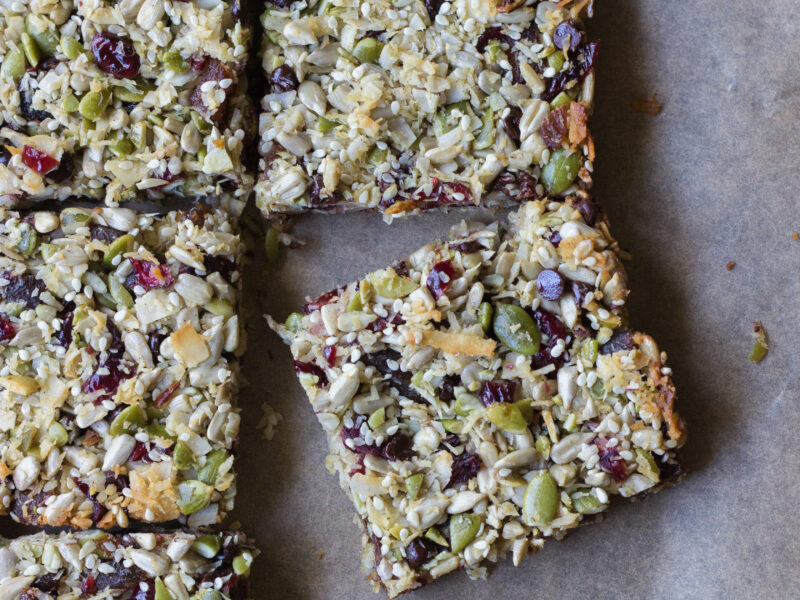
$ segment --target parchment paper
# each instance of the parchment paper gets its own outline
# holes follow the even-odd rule
[[[633,326],[652,334],[669,355],[679,393],[679,407],[689,424],[690,439],[683,453],[689,474],[682,484],[638,503],[619,502],[602,523],[575,531],[562,542],[551,542],[517,569],[502,561],[486,582],[473,582],[459,572],[408,596],[414,600],[606,598],[800,598],[800,462],[797,453],[800,424],[800,242],[791,238],[800,228],[797,199],[800,127],[800,8],[795,0],[756,2],[752,0],[600,0],[590,31],[602,40],[593,131],[598,146],[594,192],[611,218],[613,233],[634,256],[628,264],[632,290],[629,306]],[[249,344],[243,370],[251,385],[242,393],[243,417],[236,519],[258,542],[263,552],[253,571],[253,597],[257,600],[369,600],[375,598],[360,569],[360,531],[352,521],[353,508],[324,466],[325,439],[292,371],[289,352],[267,328],[260,314],[267,312],[282,319],[304,300],[390,263],[434,238],[444,236],[451,224],[476,212],[416,217],[386,227],[378,215],[309,216],[298,220],[296,231],[309,245],[286,256],[276,268],[264,271],[261,250],[247,270]],[[748,361],[751,321],[761,320],[770,334],[770,354],[760,365]],[[265,400],[284,416],[273,441],[264,441],[256,426]],[[656,93],[665,108],[657,118],[632,111],[630,101]],[[0,532],[20,532],[4,521]]]

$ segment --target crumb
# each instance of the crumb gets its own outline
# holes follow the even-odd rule
[[[277,425],[282,419],[282,415],[278,414],[268,403],[263,403],[261,407],[263,415],[257,427],[263,431],[263,437],[268,440],[271,440],[274,436]]]
[[[726,266],[726,269],[729,271],[733,270],[736,265],[736,262],[734,261],[729,261]]]
[[[242,525],[240,521],[235,521],[230,524],[230,530],[236,531],[241,529]]]
[[[799,232],[793,232],[792,237],[794,238],[792,239],[796,241],[800,240],[800,234],[797,233]]]
[[[656,116],[662,111],[662,105],[657,100],[657,94],[654,93],[650,98],[646,100],[636,99],[632,101],[632,107],[635,111],[648,114],[652,116]]]
[[[317,559],[320,560],[322,560],[324,557],[326,553],[324,552],[319,552],[317,555]]]
[[[753,324],[753,330],[752,334],[755,341],[749,357],[753,362],[759,362],[764,359],[767,354],[768,350],[767,336],[766,331],[760,321],[755,321]]]

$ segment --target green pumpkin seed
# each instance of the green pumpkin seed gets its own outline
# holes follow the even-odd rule
[[[104,266],[108,269],[113,269],[117,266],[113,263],[116,257],[132,251],[134,246],[134,240],[133,236],[129,234],[125,234],[112,241],[105,253],[103,259]]]
[[[362,304],[361,295],[357,289],[353,294],[349,302],[347,307],[347,311],[361,311],[363,307],[363,302]]]
[[[413,499],[417,498],[421,489],[423,483],[424,477],[423,473],[418,473],[410,476],[405,480],[406,491],[409,497]]]
[[[376,145],[372,147],[372,148],[368,154],[367,159],[369,163],[375,164],[379,164],[385,161],[388,151],[387,149],[381,149]]]
[[[378,295],[387,298],[399,298],[404,297],[419,288],[419,284],[410,279],[404,278],[398,275],[395,270],[390,268],[372,273],[369,277],[370,281]]]
[[[155,579],[155,589],[154,600],[175,600],[174,597],[160,578]]]
[[[449,543],[444,535],[443,535],[435,528],[431,527],[425,533],[424,537],[443,547],[449,547]]]
[[[327,133],[331,131],[340,125],[340,123],[334,120],[330,120],[323,117],[319,117],[317,124],[317,130],[323,133]]]
[[[459,514],[451,516],[449,527],[450,531],[451,551],[456,554],[461,551],[474,539],[478,532],[482,523],[481,516],[474,514]]]
[[[226,300],[222,299],[213,299],[204,305],[205,310],[217,316],[231,317],[234,313],[234,306]]]
[[[21,35],[21,42],[25,56],[28,62],[32,66],[37,66],[41,56],[39,49],[34,40],[29,34],[23,32]]]
[[[213,489],[212,487],[198,480],[188,480],[180,483],[178,486],[179,499],[177,503],[178,507],[182,514],[187,515],[195,513],[203,508],[209,503]]]
[[[3,59],[2,65],[0,68],[0,73],[4,78],[16,80],[20,79],[24,75],[26,68],[26,60],[23,51],[19,49],[14,49],[7,53]]]
[[[572,100],[570,96],[565,92],[561,91],[550,103],[551,108],[556,108],[564,104],[569,104]]]
[[[273,264],[278,261],[280,246],[279,233],[276,229],[269,227],[266,232],[265,241],[265,249],[266,259],[268,263]]]
[[[538,352],[540,344],[540,333],[535,323],[528,313],[519,306],[503,303],[499,303],[495,305],[493,324],[493,329],[496,337],[511,350],[520,354],[533,355]]]
[[[586,341],[581,348],[581,358],[585,361],[590,365],[594,364],[597,358],[599,350],[599,343],[596,339],[592,339]]]
[[[352,54],[362,63],[377,63],[384,45],[381,41],[371,37],[367,37],[360,40],[353,49]]]
[[[204,483],[211,485],[215,484],[219,468],[229,457],[229,453],[223,449],[217,449],[207,455],[205,464],[198,473],[198,479]]]
[[[147,425],[144,429],[150,438],[160,438],[166,440],[174,440],[174,436],[170,434],[165,426],[156,423],[152,423]],[[154,418],[150,413],[150,406],[147,410],[148,418],[152,419]]]
[[[69,36],[62,36],[60,43],[61,49],[62,51],[69,60],[75,60],[84,52],[85,48],[77,39]]]
[[[651,452],[638,448],[636,450],[636,461],[638,466],[638,470],[647,478],[656,483],[660,480],[660,470]]]
[[[21,238],[16,247],[21,253],[27,256],[33,255],[39,244],[39,236],[34,228],[30,226],[26,226],[22,232]]]
[[[490,147],[494,144],[495,132],[495,127],[493,117],[493,112],[491,108],[487,108],[484,112],[481,118],[481,128],[473,144],[474,149],[479,150],[485,149]]]
[[[179,440],[174,444],[173,455],[173,462],[178,469],[183,470],[194,468],[195,464],[195,457],[191,449],[183,441]]]
[[[53,422],[48,429],[48,434],[50,441],[58,447],[62,447],[66,445],[70,439],[66,428],[58,422]]]
[[[373,412],[368,419],[367,422],[369,426],[373,431],[385,423],[386,419],[385,408],[381,407],[381,408]]]
[[[135,147],[133,143],[128,137],[123,137],[113,144],[109,145],[109,149],[115,156],[120,157],[127,156],[131,154],[135,151]]]
[[[143,121],[131,125],[131,128],[129,136],[134,143],[137,149],[143,149],[147,144],[147,124]]]
[[[67,113],[73,113],[79,110],[79,102],[73,94],[67,95],[62,102],[62,109]]]
[[[113,274],[108,278],[109,291],[111,296],[118,306],[123,307],[128,309],[133,308],[134,304],[133,298],[129,292],[117,278],[115,274]]]
[[[596,514],[603,511],[606,507],[595,495],[590,492],[577,492],[571,496],[574,510],[581,514]]]
[[[201,134],[206,135],[210,134],[212,130],[212,125],[201,115],[195,111],[191,111],[190,117],[192,122]]]
[[[522,433],[527,427],[527,423],[520,410],[515,404],[502,402],[496,402],[489,405],[486,410],[487,418],[497,427],[502,430],[514,433]]]
[[[478,320],[485,333],[487,333],[491,330],[494,311],[490,302],[482,302],[478,309]]]
[[[232,567],[235,573],[239,576],[246,576],[249,574],[253,559],[252,555],[248,552],[243,552],[243,553],[235,557],[232,562]]]
[[[26,28],[27,32],[33,39],[38,47],[46,54],[52,56],[57,52],[60,40],[58,35],[49,26],[49,22],[43,18],[29,15],[26,20]]]
[[[221,547],[221,541],[218,535],[203,535],[196,538],[192,545],[192,550],[201,556],[207,559],[212,559],[219,551]]]
[[[534,446],[538,453],[545,459],[549,459],[551,448],[551,441],[547,435],[540,435],[536,440]]]
[[[147,424],[147,420],[145,412],[138,406],[132,405],[122,410],[113,420],[109,428],[109,432],[113,437],[125,433],[134,433]]]
[[[79,102],[79,111],[82,116],[89,121],[94,122],[102,115],[108,106],[111,100],[111,93],[105,88],[99,91],[91,91],[86,93]]]
[[[577,152],[572,152],[565,150],[557,150],[552,153],[549,161],[542,171],[542,182],[550,193],[555,194],[559,194],[566,190],[575,180],[581,167],[581,155]]]
[[[188,71],[188,64],[181,55],[180,50],[172,50],[162,54],[161,59],[166,68],[177,73],[184,73]]]
[[[286,320],[284,324],[287,329],[292,332],[297,332],[301,328],[302,324],[302,320],[303,316],[299,313],[295,312],[289,315]]]
[[[468,416],[470,412],[481,407],[482,405],[481,401],[476,396],[466,393],[461,393],[456,395],[456,399],[453,406],[455,413],[460,416]]]
[[[137,103],[142,101],[146,95],[146,91],[132,90],[123,86],[114,86],[112,90],[113,97],[123,102],[132,102]]]
[[[523,523],[529,526],[542,525],[548,525],[555,517],[559,504],[559,494],[557,485],[547,470],[541,470],[536,473],[527,485],[523,499],[523,513],[522,517]]]
[[[462,420],[456,419],[443,419],[440,421],[445,431],[451,433],[460,434],[463,430],[464,424]]]
[[[548,66],[554,69],[556,73],[560,72],[565,60],[562,52],[558,51],[551,53],[547,58]]]
[[[532,404],[531,406],[532,399],[523,399],[512,403],[518,409],[525,420],[528,424],[532,423],[534,416],[534,410]]]

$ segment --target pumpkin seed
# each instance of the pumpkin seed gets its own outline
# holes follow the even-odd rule
[[[73,113],[79,110],[79,102],[73,94],[67,95],[62,102],[62,108],[65,112],[69,113]]]
[[[284,324],[287,329],[293,333],[299,330],[302,325],[302,314],[295,312],[289,315],[286,320]]]
[[[33,38],[27,33],[23,32],[21,35],[21,42],[25,56],[29,64],[34,67],[37,66],[40,58],[40,51]]]
[[[496,402],[489,405],[486,410],[487,418],[497,427],[502,430],[516,433],[520,433],[527,428],[527,423],[520,410],[515,404],[502,402]]]
[[[577,492],[571,496],[574,510],[581,514],[596,514],[603,511],[606,507],[592,492]]]
[[[198,480],[188,480],[180,483],[178,486],[179,499],[177,503],[178,507],[182,514],[187,515],[195,513],[203,508],[209,503],[213,489],[212,487]]]
[[[117,266],[113,262],[116,257],[133,250],[135,240],[132,235],[126,234],[116,239],[110,244],[103,257],[103,263],[107,269],[113,269]]]
[[[573,182],[577,176],[581,165],[581,155],[577,152],[572,152],[565,150],[557,150],[552,153],[549,161],[542,171],[542,182],[550,193],[555,194],[559,194],[566,190]]]
[[[562,91],[552,100],[550,104],[551,108],[555,108],[564,104],[569,104],[572,100],[567,94],[567,93]]]
[[[534,475],[526,488],[523,499],[523,511],[522,520],[527,526],[548,525],[555,517],[559,504],[559,494],[557,485],[547,470],[541,470]]]
[[[79,111],[82,116],[89,121],[94,122],[104,113],[110,102],[111,98],[111,93],[105,88],[99,91],[91,91],[86,93],[82,98],[79,104]]]
[[[253,559],[253,555],[248,552],[243,552],[243,553],[235,557],[232,562],[232,567],[235,573],[239,576],[248,576]]]
[[[494,311],[494,310],[490,302],[482,302],[478,309],[478,320],[484,332],[488,333],[491,329]]]
[[[453,515],[450,519],[449,527],[450,531],[451,551],[455,553],[462,551],[476,536],[480,528],[482,521],[480,515],[462,513],[464,514]]]
[[[113,273],[108,279],[109,291],[111,296],[118,306],[130,309],[134,307],[134,302],[132,296],[119,280],[117,278]]]
[[[0,73],[5,78],[9,78],[16,81],[24,75],[26,68],[26,60],[23,51],[19,49],[13,49],[4,58],[0,69]]]
[[[381,41],[371,37],[367,37],[360,40],[353,49],[352,53],[361,63],[375,63],[378,61],[384,45]]]
[[[173,462],[178,469],[184,470],[193,468],[195,465],[195,458],[193,453],[189,447],[183,441],[179,440],[174,444],[173,457]]]
[[[212,129],[212,125],[201,115],[197,111],[192,111],[190,117],[195,126],[201,134],[207,135],[211,133]]]
[[[198,473],[198,479],[204,483],[212,485],[216,482],[218,471],[221,466],[229,456],[228,452],[223,449],[217,449],[207,455],[206,462]]]
[[[390,268],[372,273],[369,278],[376,292],[381,296],[388,298],[400,298],[406,296],[418,288],[419,284],[410,279],[404,278],[398,275],[395,270]]]
[[[503,303],[499,303],[495,305],[493,324],[493,329],[497,338],[511,350],[520,354],[533,355],[538,352],[540,344],[540,333],[535,323],[528,313],[519,306]]]
[[[85,50],[83,45],[75,38],[68,36],[62,36],[60,43],[61,49],[68,59],[73,60],[79,57]]]
[[[51,56],[55,54],[59,46],[60,39],[53,29],[48,27],[48,21],[40,17],[30,15],[26,20],[26,28],[27,32],[33,39],[38,47],[47,54]]]
[[[323,117],[319,117],[317,124],[317,130],[322,133],[327,133],[334,129],[340,125],[340,123],[334,120],[330,120]]]
[[[491,108],[487,108],[484,112],[481,118],[481,128],[473,144],[474,149],[479,150],[485,149],[491,146],[494,142],[495,132],[495,128],[493,116],[493,112]]]
[[[114,86],[112,91],[115,98],[123,102],[132,102],[137,103],[142,101],[146,95],[146,91],[132,90],[123,86]]]
[[[39,244],[39,236],[33,227],[27,226],[22,230],[21,238],[16,247],[21,253],[27,256],[32,256]]]
[[[416,499],[418,496],[425,476],[421,473],[417,473],[408,477],[405,482],[407,495],[408,494],[412,499]]]
[[[204,305],[205,310],[217,316],[223,316],[228,317],[234,315],[234,306],[226,300],[222,299],[213,299]]]
[[[48,429],[48,434],[49,438],[56,446],[61,447],[65,446],[69,440],[69,436],[66,428],[58,422],[53,422]]]
[[[155,591],[154,600],[175,600],[174,597],[160,578],[155,579]]]
[[[209,534],[197,537],[192,545],[192,550],[204,558],[210,559],[217,555],[221,547],[221,541],[219,536]]]
[[[144,427],[147,423],[146,413],[138,406],[132,405],[122,410],[113,420],[109,428],[109,432],[113,437],[125,433],[135,433],[139,428]]]

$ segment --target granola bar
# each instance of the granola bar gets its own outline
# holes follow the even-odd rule
[[[241,532],[223,532],[218,534],[185,532],[166,533],[156,532],[113,534],[95,530],[86,532],[53,534],[40,533],[11,540],[0,540],[0,597],[4,600],[42,599],[46,598],[104,600],[130,598],[160,600],[230,600],[247,598],[250,567],[259,550]]]
[[[2,354],[0,382],[0,512],[24,523],[78,528],[128,526],[129,521],[162,522],[179,519],[194,527],[219,522],[233,506],[235,491],[232,451],[237,439],[240,419],[235,403],[240,330],[238,303],[242,244],[224,211],[199,205],[189,211],[161,215],[137,213],[126,208],[64,209],[59,214],[43,211],[26,214],[0,210],[0,347]]]
[[[246,198],[254,183],[242,164],[243,140],[254,133],[255,118],[246,93],[246,81],[242,78],[251,32],[241,21],[239,0],[222,0],[210,2],[171,0],[68,0],[14,0],[0,3],[0,201],[7,203],[19,198],[64,199],[75,196],[102,198],[112,203],[138,195],[176,195],[196,197],[225,193]]]
[[[550,193],[561,194],[590,186],[594,149],[587,122],[592,102],[598,43],[590,40],[580,20],[587,1],[549,2],[513,0],[498,3],[467,0],[312,0],[305,2],[273,0],[261,17],[265,32],[263,64],[269,92],[263,99],[259,126],[261,163],[255,198],[263,213],[379,209],[389,216],[443,206],[512,205]]]
[[[605,510],[614,496],[638,498],[677,480],[682,472],[675,450],[685,442],[685,425],[674,408],[675,392],[663,354],[649,336],[629,330],[623,309],[628,290],[617,246],[592,200],[584,192],[563,201],[541,200],[526,203],[510,219],[509,228],[462,225],[450,242],[428,244],[403,261],[312,300],[283,324],[271,324],[291,346],[295,371],[330,442],[327,463],[353,501],[364,532],[363,562],[372,582],[393,597],[461,568],[474,578],[484,576],[485,564],[511,551],[515,565],[551,537],[556,539]]]

